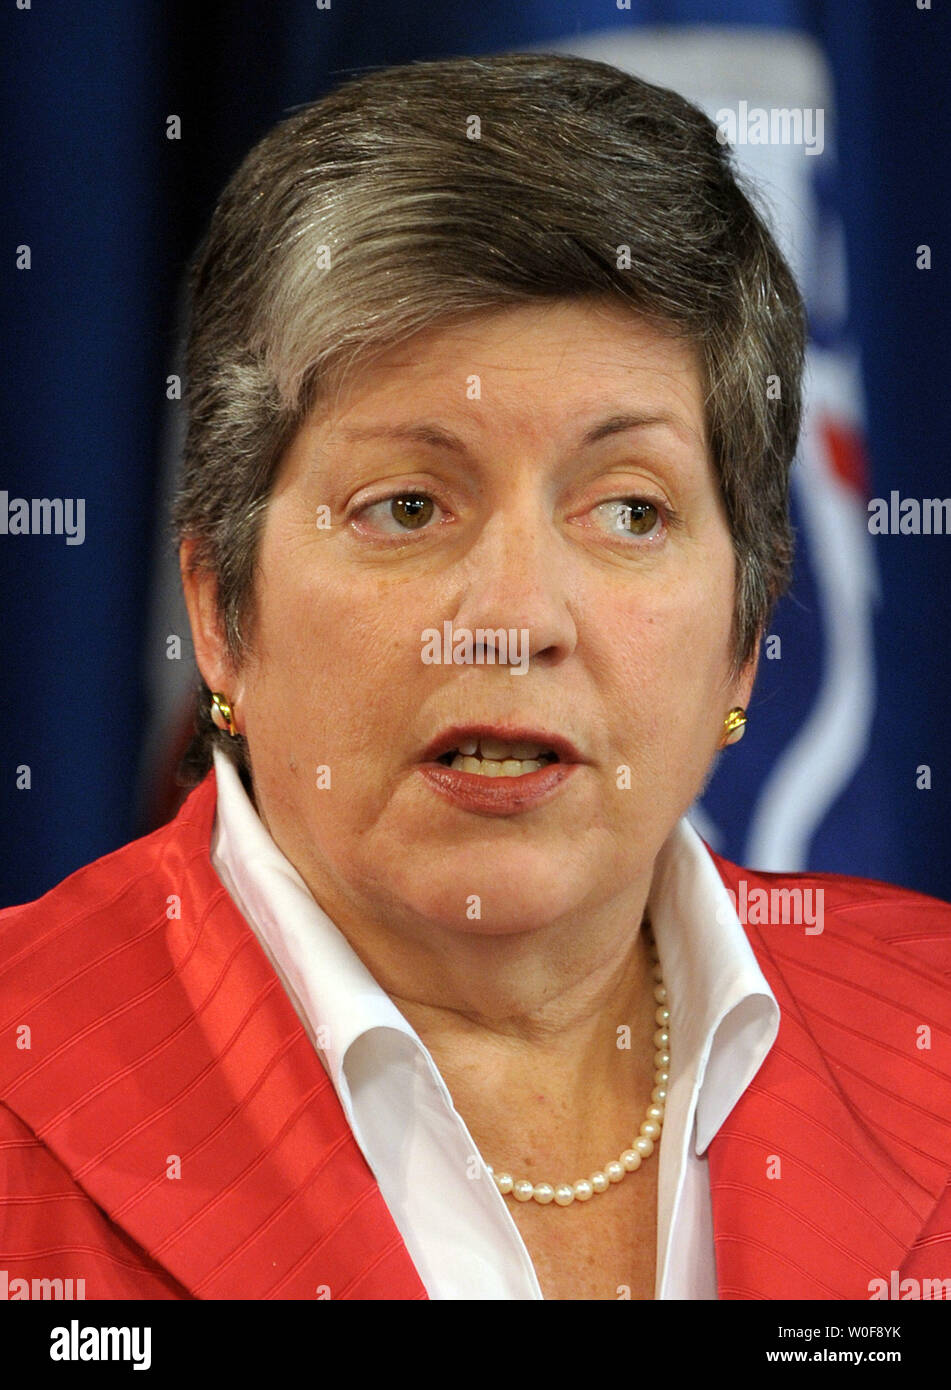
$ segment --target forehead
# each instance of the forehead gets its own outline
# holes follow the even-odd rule
[[[355,437],[363,423],[384,414],[392,423],[422,406],[466,421],[474,430],[517,427],[528,442],[533,435],[576,437],[588,418],[605,415],[605,408],[665,418],[687,441],[705,447],[704,378],[701,356],[692,343],[650,322],[616,302],[556,301],[470,314],[439,323],[376,355],[371,363],[354,369],[332,395],[317,403],[310,420],[322,426],[325,436]]]

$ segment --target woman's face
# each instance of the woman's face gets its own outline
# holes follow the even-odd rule
[[[327,413],[306,419],[281,462],[261,534],[252,655],[238,672],[230,668],[214,624],[195,630],[199,663],[211,688],[230,695],[249,745],[257,807],[272,835],[331,915],[492,935],[525,930],[605,906],[649,874],[658,849],[702,786],[731,706],[748,702],[753,672],[731,681],[734,554],[705,437],[701,378],[693,351],[615,306],[560,302],[479,315],[420,335],[373,365]],[[436,756],[494,730],[542,745],[563,739],[555,769],[523,770],[533,750],[520,748],[515,778],[448,772]],[[503,655],[498,630],[515,639]],[[479,744],[492,757],[512,750]]]

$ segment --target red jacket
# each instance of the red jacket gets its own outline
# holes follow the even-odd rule
[[[34,903],[0,912],[0,1297],[7,1278],[83,1278],[86,1298],[423,1299],[427,1294],[342,1113],[335,1091],[257,940],[222,886],[209,859],[217,790],[210,774],[168,826],[82,869]],[[795,884],[825,889],[824,931],[811,936],[800,925],[745,929],[783,1015],[777,1043],[708,1149],[720,1298],[869,1299],[871,1280],[884,1279],[892,1296],[933,1295],[922,1281],[951,1278],[951,906],[873,881],[801,874]],[[792,878],[753,873],[714,857],[728,888],[782,886]]]

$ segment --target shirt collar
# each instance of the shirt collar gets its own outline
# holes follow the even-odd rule
[[[649,901],[649,912],[666,985],[671,1015],[670,1029],[678,1082],[696,1095],[696,1154],[705,1150],[761,1066],[779,1031],[779,1006],[761,970],[712,857],[686,817],[677,824],[657,857]]]
[[[350,1096],[344,1065],[348,1050],[359,1037],[376,1028],[392,1028],[418,1043],[417,1034],[353,951],[347,940],[316,901],[301,876],[276,845],[260,819],[229,756],[215,748],[214,761],[218,795],[211,858],[220,878],[257,936],[266,954],[287,983],[289,996],[310,1039],[320,1055],[347,1109]]]

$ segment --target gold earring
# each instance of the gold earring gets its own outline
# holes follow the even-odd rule
[[[221,730],[228,732],[231,737],[237,737],[238,731],[233,716],[231,705],[225,697],[219,693],[212,693],[211,714],[212,722]]]
[[[720,744],[720,748],[737,743],[743,736],[747,722],[746,712],[741,706],[730,710],[724,720],[724,728],[723,737]]]

